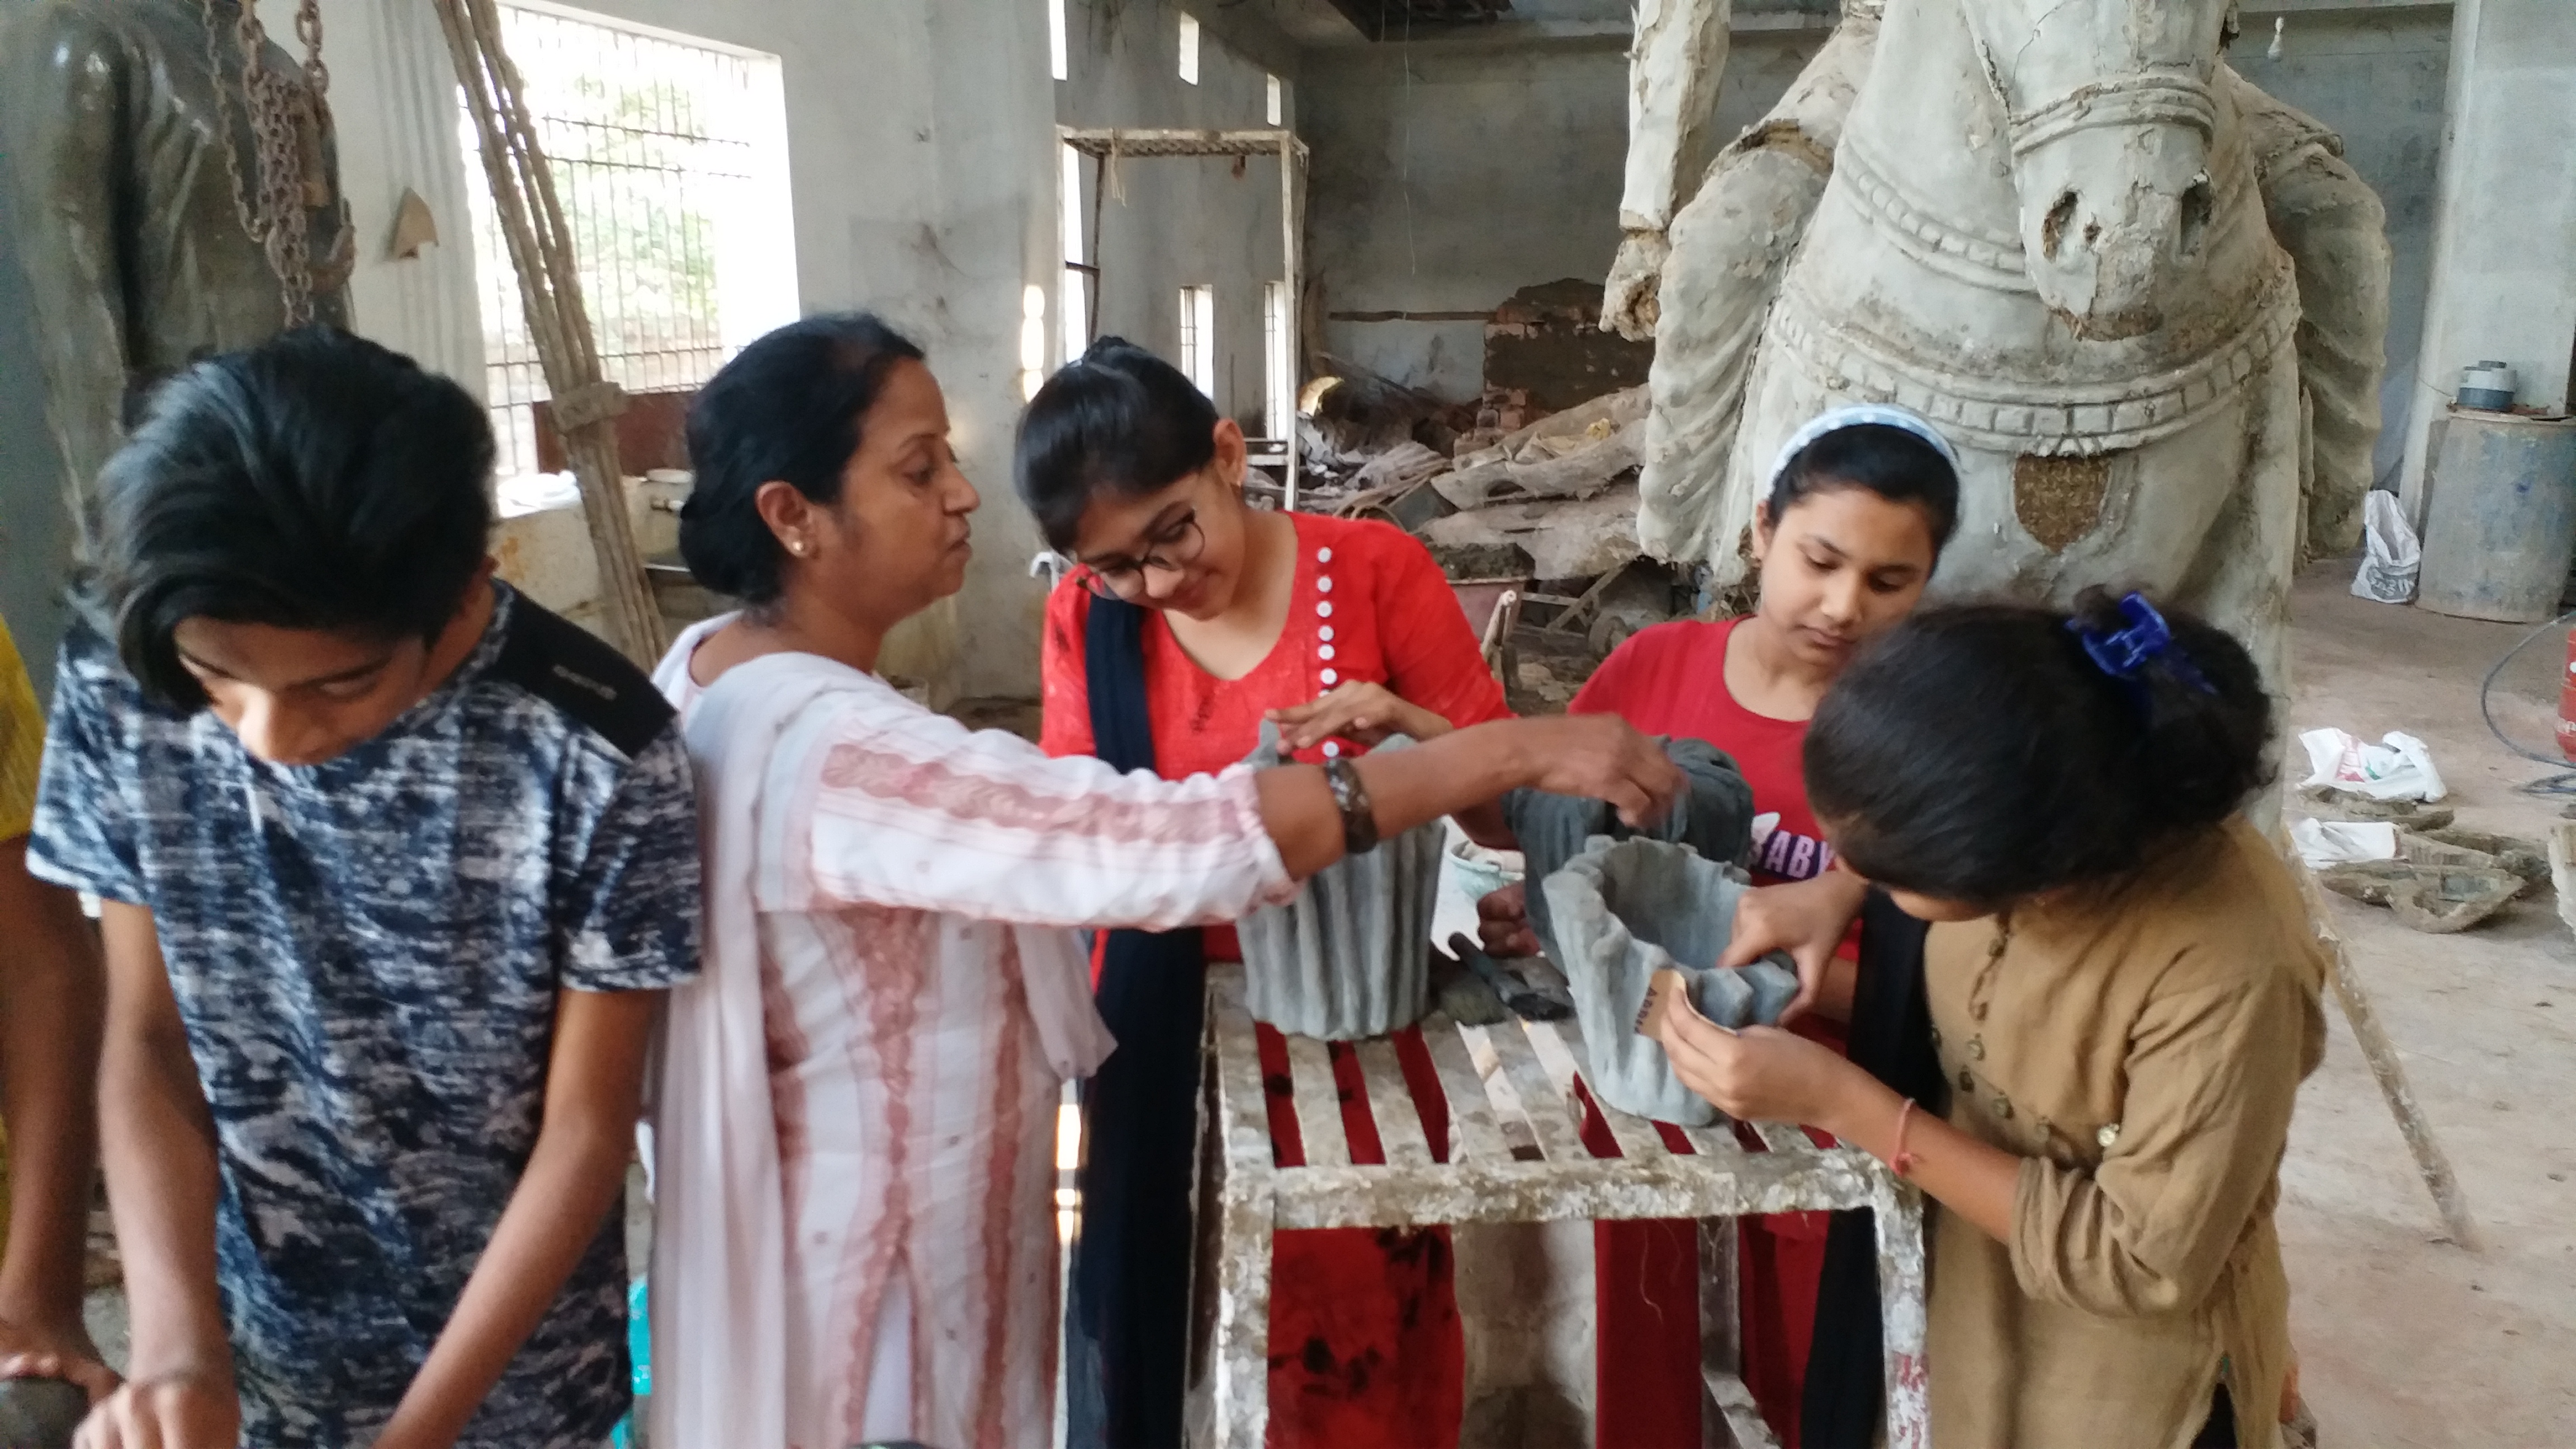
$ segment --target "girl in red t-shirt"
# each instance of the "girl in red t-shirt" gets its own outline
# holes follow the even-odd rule
[[[1050,597],[1043,641],[1043,748],[1175,776],[1224,770],[1250,754],[1267,719],[1301,762],[1360,752],[1393,732],[1424,738],[1507,715],[1503,695],[1441,570],[1420,542],[1385,524],[1256,510],[1245,503],[1243,434],[1167,362],[1107,338],[1045,385],[1020,428],[1017,480],[1050,545],[1079,563]],[[1154,1449],[1179,1442],[1201,979],[1191,967],[1240,958],[1233,929],[1106,941],[1098,997],[1120,1047],[1085,1092],[1091,1122],[1082,1243],[1074,1262],[1068,1358],[1076,1444],[1095,1426],[1110,1449]],[[1269,1443],[1353,1449],[1456,1444],[1465,1366],[1445,1229],[1282,1232],[1273,1250]],[[1354,1161],[1383,1160],[1365,1107],[1345,1114]],[[1293,1106],[1274,1095],[1271,1123],[1284,1155],[1297,1152]],[[1285,1045],[1262,1029],[1266,1074],[1285,1082]],[[1465,827],[1509,843],[1492,806]]]
[[[1897,624],[1917,604],[1956,521],[1958,487],[1954,454],[1927,422],[1898,408],[1845,407],[1810,422],[1784,448],[1752,530],[1760,596],[1754,613],[1722,622],[1677,621],[1642,630],[1610,655],[1571,702],[1571,711],[1616,713],[1644,733],[1702,739],[1729,753],[1752,788],[1757,816],[1751,870],[1761,889],[1746,897],[1724,965],[1745,965],[1776,946],[1799,954],[1802,988],[1792,1029],[1840,1049],[1852,993],[1856,942],[1814,947],[1857,915],[1866,885],[1837,870],[1803,788],[1801,750],[1810,716],[1860,645]],[[1596,1224],[1598,1331],[1598,1442],[1605,1449],[1695,1449],[1701,1442],[1696,1225],[1677,1221]],[[1739,1258],[1743,1375],[1765,1417],[1789,1449],[1799,1445],[1799,1406],[1813,1326],[1828,1214],[1803,1213],[1744,1220]],[[1481,905],[1488,947],[1510,954],[1535,954],[1517,886]]]

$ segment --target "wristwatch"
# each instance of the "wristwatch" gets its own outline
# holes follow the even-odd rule
[[[1324,762],[1323,769],[1342,820],[1346,855],[1356,856],[1373,850],[1381,841],[1371,802],[1351,760],[1335,757]]]

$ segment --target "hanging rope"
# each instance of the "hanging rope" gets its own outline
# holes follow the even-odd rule
[[[608,640],[645,668],[655,663],[667,642],[659,612],[650,592],[626,507],[614,427],[628,400],[623,390],[602,376],[595,340],[584,305],[574,246],[517,72],[504,49],[496,0],[433,0],[474,120],[496,212],[516,273],[526,319],[552,399],[551,413],[578,483],[596,558]]]

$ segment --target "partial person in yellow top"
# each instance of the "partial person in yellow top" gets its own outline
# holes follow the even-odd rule
[[[81,1386],[95,1404],[118,1384],[82,1324],[87,1214],[97,1168],[95,1079],[104,1005],[104,984],[90,930],[74,894],[35,880],[24,867],[43,737],[42,714],[6,624],[0,621],[0,1119],[6,1131],[6,1242],[0,1257],[0,1378],[59,1377]]]
[[[1810,1041],[1766,1028],[1732,1034],[1673,1008],[1659,1032],[1682,1079],[1735,1116],[1809,1123],[1877,1155],[1936,1199],[1927,1354],[1934,1443],[1942,1449],[2074,1445],[2095,1449],[2271,1448],[2292,1401],[2287,1289],[2274,1222],[2279,1172],[2298,1084],[2322,1058],[2324,962],[2288,867],[2237,812],[2267,780],[2273,708],[2243,647],[2215,627],[2096,591],[2074,611],[1978,604],[1918,612],[1855,662],[1821,703],[1803,749],[1814,811],[1844,862],[1929,926],[1924,980],[1946,1102],[1917,1104]]]

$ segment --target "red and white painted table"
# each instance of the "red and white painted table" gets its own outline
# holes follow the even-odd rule
[[[1408,1074],[1391,1039],[1342,1044],[1285,1037],[1304,1165],[1280,1167],[1264,1102],[1263,1075],[1239,966],[1211,968],[1197,1189],[1198,1256],[1190,1418],[1193,1443],[1224,1449],[1260,1449],[1267,1420],[1267,1363],[1272,1235],[1278,1230],[1607,1219],[1700,1219],[1707,1442],[1747,1449],[1775,1444],[1738,1375],[1735,1216],[1870,1207],[1878,1233],[1890,1449],[1927,1449],[1925,1261],[1921,1194],[1856,1148],[1820,1149],[1794,1127],[1754,1123],[1761,1148],[1747,1151],[1729,1123],[1685,1130],[1598,1107],[1619,1155],[1595,1156],[1579,1130],[1591,1096],[1580,1080],[1581,1041],[1572,1024],[1509,1020],[1489,1028],[1463,1027],[1436,1013],[1420,1024],[1430,1064]],[[1332,1063],[1339,1052],[1355,1057],[1385,1163],[1354,1164]],[[1441,1101],[1423,1100],[1434,1081]],[[1477,1069],[1488,1050],[1491,1076]]]

